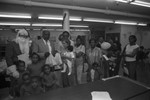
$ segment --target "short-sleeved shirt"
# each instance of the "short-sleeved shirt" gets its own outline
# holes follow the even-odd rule
[[[17,85],[20,87],[23,83],[23,79],[22,78],[23,74],[27,73],[29,72],[25,71],[23,72],[19,72],[19,78],[17,80]]]
[[[42,61],[40,61],[36,64],[32,64],[28,65],[27,70],[29,70],[29,71],[32,77],[33,76],[40,76],[42,70],[42,66],[46,63],[45,62],[43,59]]]
[[[74,48],[74,52],[78,53],[81,52],[85,53],[85,46],[84,45],[80,45],[80,46]]]
[[[100,63],[100,58],[102,57],[102,53],[100,48],[96,47],[92,50],[91,48],[88,49],[86,53],[88,62],[90,62],[88,63],[92,65],[94,62]]]
[[[45,82],[45,83],[50,84],[52,84],[56,79],[56,77],[54,73],[52,72],[51,72],[47,75],[43,73],[43,75],[41,75],[43,79]]]
[[[125,53],[128,54],[132,54],[134,50],[138,48],[139,47],[136,43],[136,45],[132,45],[128,44],[126,47]],[[127,62],[136,61],[136,55],[133,57],[125,57],[125,59]]]

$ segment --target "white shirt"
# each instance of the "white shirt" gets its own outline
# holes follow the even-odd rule
[[[51,46],[49,39],[48,41],[45,41],[43,38],[43,40],[46,46],[47,45],[48,45],[49,51],[50,54],[52,49]]]
[[[78,53],[81,52],[85,53],[85,46],[83,45],[78,46],[80,47],[76,47],[74,48],[74,52]]]
[[[139,47],[136,43],[136,45],[132,45],[132,47],[129,43],[126,47],[125,53],[128,54],[132,54],[134,50],[138,48]],[[125,59],[127,62],[136,61],[136,55],[133,57],[125,57]]]

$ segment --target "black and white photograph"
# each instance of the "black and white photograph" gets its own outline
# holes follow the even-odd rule
[[[0,100],[150,100],[150,0],[0,0]]]

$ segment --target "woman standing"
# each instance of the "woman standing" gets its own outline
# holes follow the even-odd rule
[[[86,51],[86,55],[88,66],[89,66],[87,74],[87,81],[92,81],[91,77],[94,77],[92,76],[91,75],[92,65],[95,63],[97,63],[99,68],[99,72],[100,72],[101,68],[100,70],[101,66],[101,61],[102,53],[100,48],[96,47],[96,43],[95,39],[91,39],[89,40],[90,48]],[[100,79],[100,74],[99,74],[99,78],[97,79]]]
[[[63,63],[63,67],[66,68],[67,66],[67,70],[63,70],[62,73],[62,81],[63,87],[67,87],[70,86],[75,85],[74,68],[73,64],[74,66],[74,59],[71,57],[65,55],[68,54],[70,52],[68,47],[70,47],[70,43],[71,44],[69,40],[68,39],[64,39],[62,42],[64,49],[60,52]],[[69,68],[68,70],[69,66],[73,67],[71,69],[72,70],[70,74],[68,74],[69,72]],[[69,64],[68,66],[68,59],[71,63],[71,65]]]
[[[123,54],[125,58],[125,60],[126,68],[127,68],[129,73],[129,77],[132,79],[136,79],[136,75],[135,77],[136,71],[136,55],[138,51],[139,47],[136,43],[137,39],[135,35],[131,35],[130,37],[129,35],[129,44],[127,44],[124,50],[124,54]]]
[[[74,50],[76,55],[75,64],[77,73],[76,73],[78,85],[79,84],[83,83],[82,82],[81,80],[82,76],[83,65],[84,61],[85,47],[84,44],[83,46],[81,42],[82,40],[81,36],[78,36],[76,39],[76,41],[75,50]]]

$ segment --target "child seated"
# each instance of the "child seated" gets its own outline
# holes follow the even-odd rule
[[[32,95],[35,94],[40,94],[44,92],[44,90],[41,86],[40,81],[40,77],[36,76],[32,76],[34,77],[31,77],[31,85],[30,92]]]
[[[58,88],[58,85],[56,84],[57,80],[55,75],[52,71],[51,73],[51,70],[50,67],[51,69],[50,65],[46,64],[45,64],[42,69],[42,75],[41,76],[42,80],[42,84],[45,89],[45,91],[47,91]]]
[[[73,52],[73,46],[68,46],[68,51],[64,53],[64,57],[68,58],[67,59],[63,59],[64,64],[62,72],[66,72],[67,66],[69,70],[68,76],[69,75],[71,75],[72,71],[72,61],[74,57],[75,59],[75,56]]]
[[[15,90],[15,92],[17,97],[20,96],[20,88],[23,83],[22,76],[24,74],[28,72],[26,71],[25,70],[25,62],[20,60],[19,60],[16,65],[17,70],[19,73],[19,78],[16,79]]]
[[[23,74],[23,77],[22,77],[24,81],[24,83],[21,87],[20,92],[21,96],[29,96],[30,95],[43,93],[44,91],[41,87],[39,81],[39,77],[38,76],[34,76],[30,78],[30,75],[27,73]]]
[[[31,95],[30,90],[31,85],[30,84],[30,77],[29,73],[26,73],[22,75],[23,84],[22,85],[20,89],[20,96],[26,96]]]

